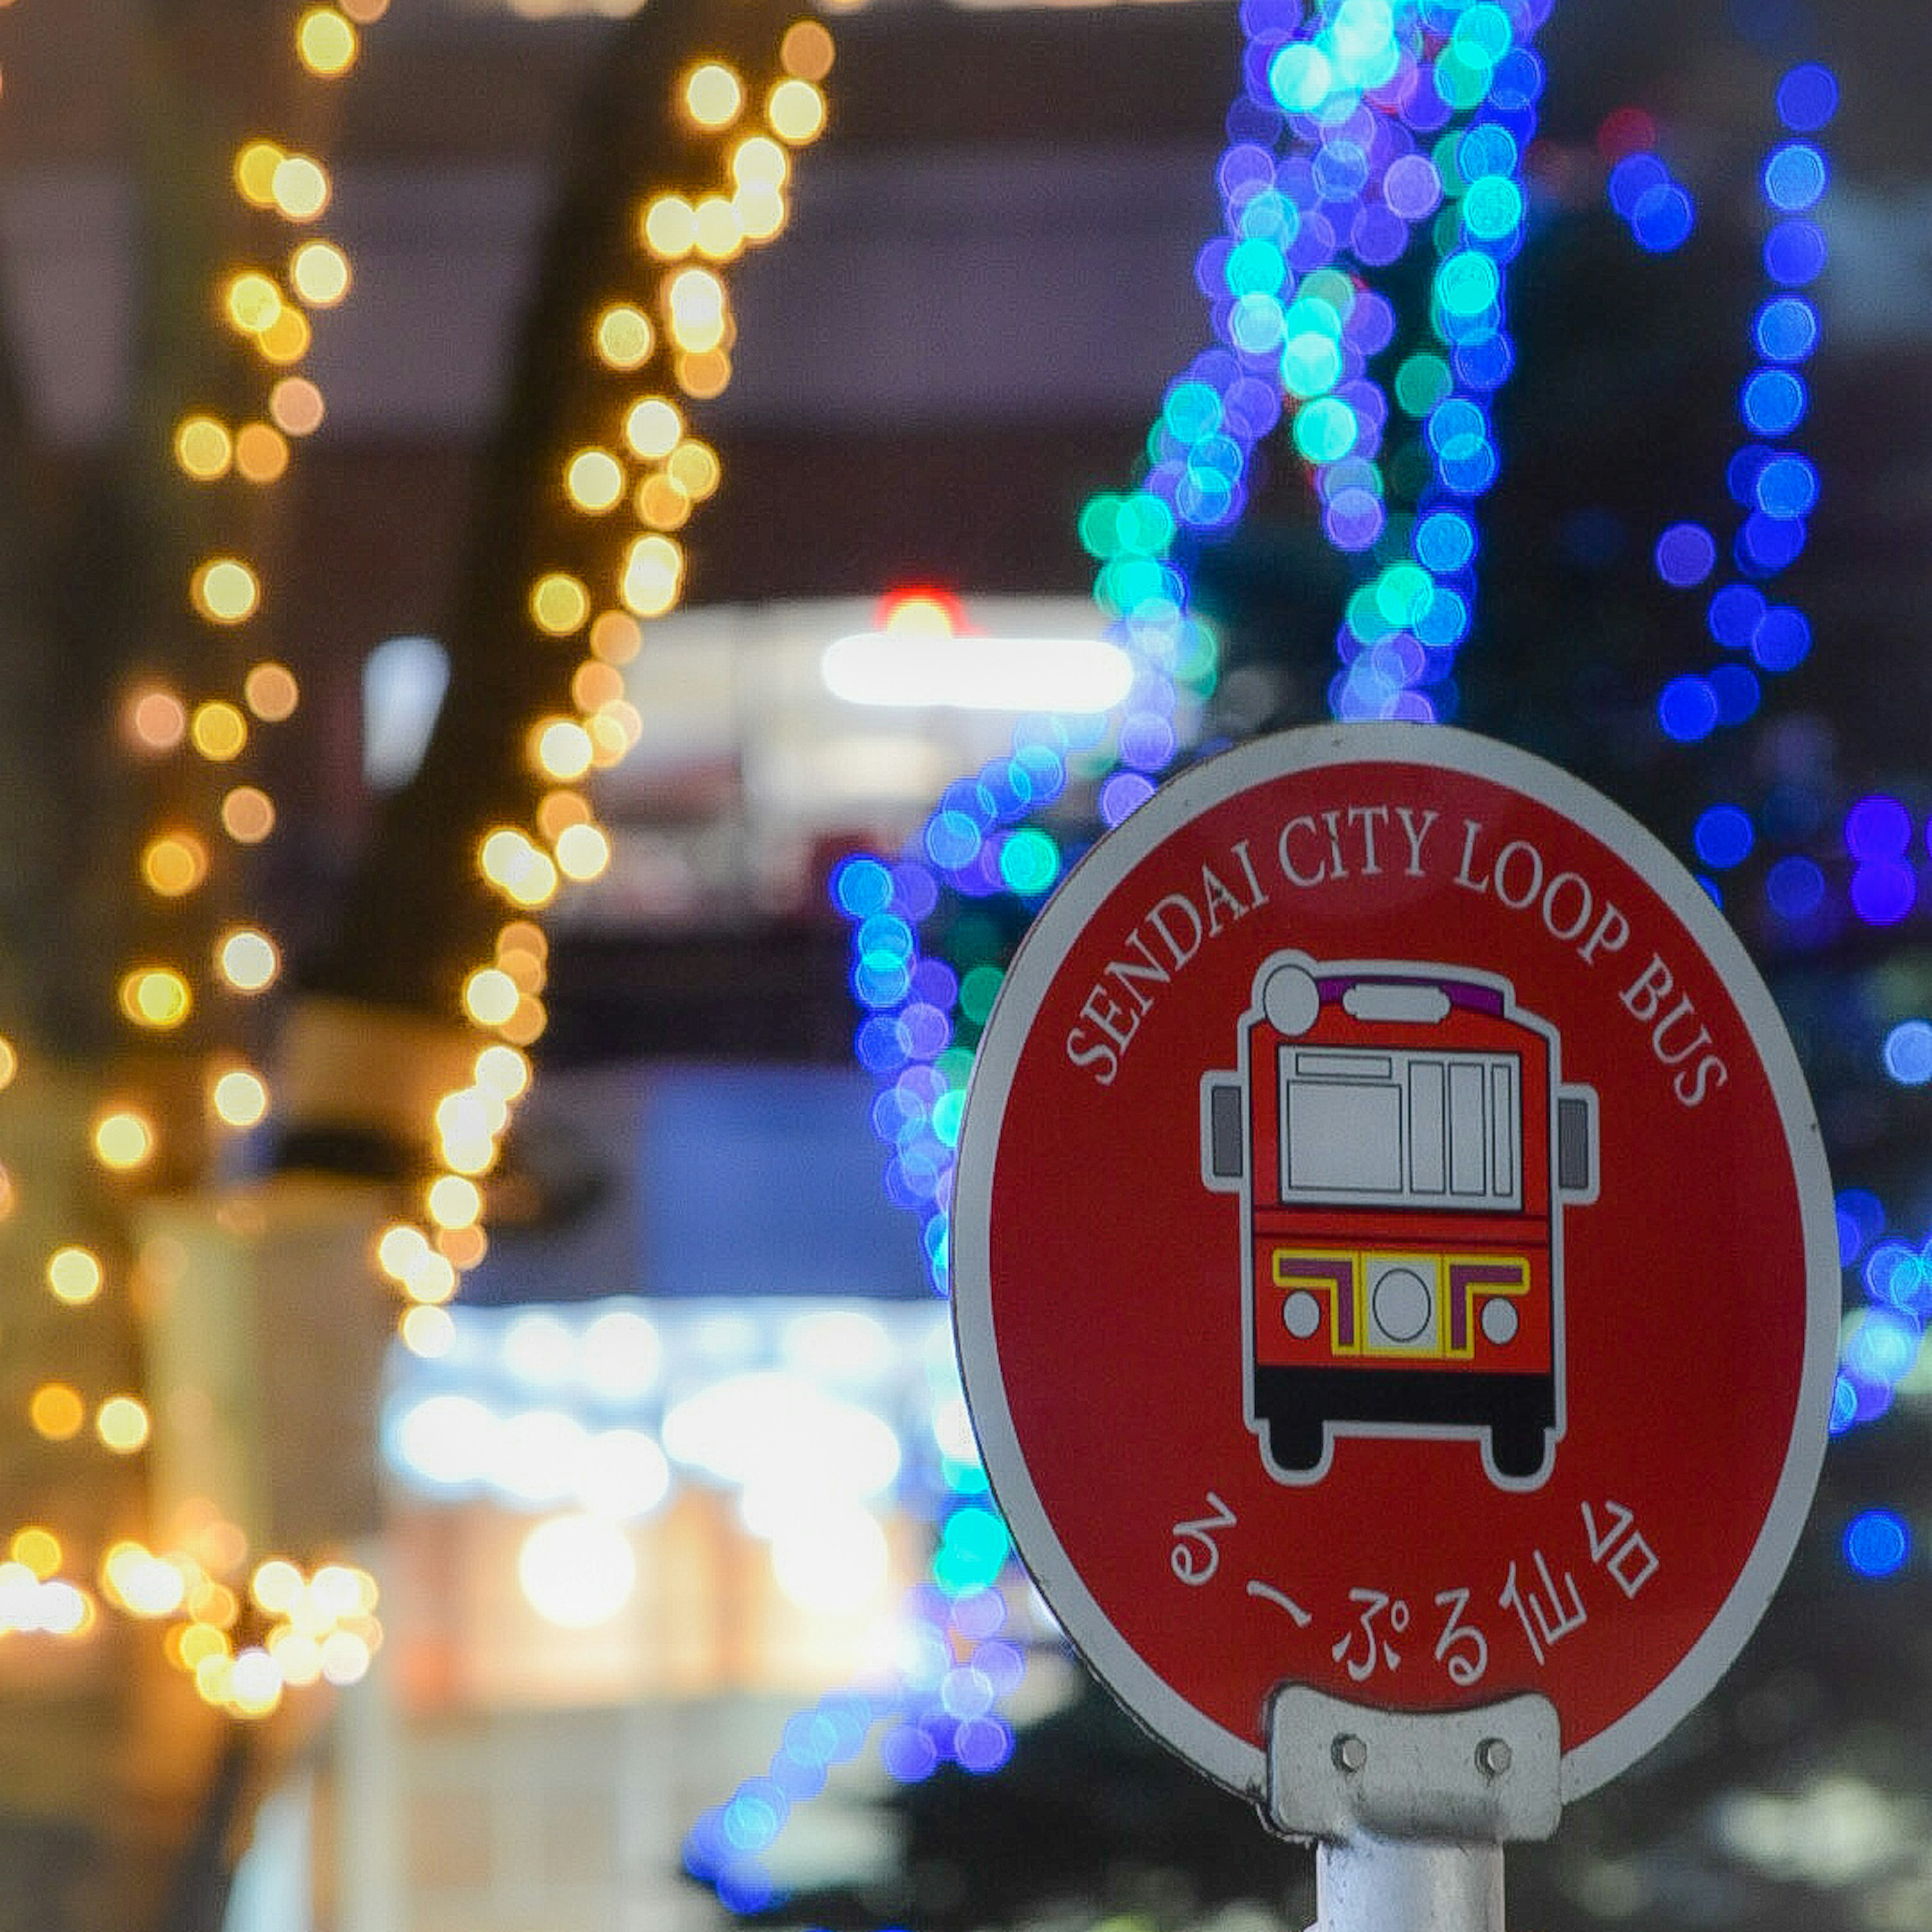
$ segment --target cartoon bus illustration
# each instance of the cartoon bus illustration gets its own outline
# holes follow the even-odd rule
[[[1487,1475],[1504,1488],[1533,1488],[1547,1478],[1563,1428],[1562,1210],[1596,1198],[1598,1099],[1593,1088],[1562,1081],[1556,1030],[1516,1006],[1510,982],[1478,969],[1391,960],[1326,964],[1285,950],[1263,962],[1238,1033],[1238,1066],[1205,1073],[1202,1082],[1202,1166],[1206,1186],[1240,1197],[1246,1419],[1277,1480],[1311,1484],[1327,1473],[1337,1435],[1480,1437]]]

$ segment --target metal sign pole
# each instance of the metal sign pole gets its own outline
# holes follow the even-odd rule
[[[1322,1844],[1316,1848],[1317,1921],[1309,1932],[1504,1932],[1504,1856],[1500,1845],[1390,1840],[1363,1834],[1341,1844]]]
[[[1527,1694],[1471,1711],[1425,1714],[1390,1712],[1354,1705],[1304,1684],[1282,1684],[1269,1702],[1266,1821],[1275,1832],[1317,1841],[1318,1921],[1310,1932],[1504,1932],[1503,1843],[1550,1836],[1559,1818],[1560,1732],[1556,1708],[1543,1696]]]

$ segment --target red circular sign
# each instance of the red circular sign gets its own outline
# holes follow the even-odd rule
[[[965,1385],[995,1493],[1042,1592],[1091,1665],[1148,1726],[1208,1774],[1240,1790],[1262,1789],[1266,1700],[1288,1682],[1396,1712],[1461,1709],[1537,1691],[1558,1710],[1566,1798],[1614,1776],[1702,1698],[1753,1628],[1796,1541],[1824,1448],[1840,1290],[1830,1186],[1803,1078],[1771,999],[1732,931],[1675,859],[1617,807],[1540,760],[1461,733],[1392,724],[1285,734],[1203,763],[1160,792],[1078,866],[1021,946],[980,1046],[960,1144],[953,1290]]]

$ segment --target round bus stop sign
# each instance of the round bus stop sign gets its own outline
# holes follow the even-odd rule
[[[1541,760],[1453,730],[1366,724],[1284,734],[1203,762],[1158,793],[1078,866],[1020,947],[980,1048],[962,1134],[955,1208],[954,1300],[965,1387],[995,1494],[1041,1591],[1088,1663],[1147,1726],[1216,1779],[1261,1791],[1270,1696],[1294,1684],[1384,1712],[1454,1712],[1538,1693],[1557,1712],[1564,1798],[1600,1784],[1653,1744],[1711,1688],[1754,1626],[1791,1553],[1814,1490],[1826,1436],[1840,1291],[1831,1188],[1802,1076],[1769,995],[1730,927],[1676,860],[1619,808]]]

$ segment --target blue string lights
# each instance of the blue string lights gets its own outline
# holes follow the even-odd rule
[[[1730,557],[1734,574],[1708,597],[1706,625],[1712,642],[1731,656],[1705,671],[1682,674],[1664,685],[1656,704],[1659,722],[1667,736],[1689,745],[1755,716],[1762,699],[1761,676],[1792,671],[1808,657],[1813,640],[1809,619],[1795,604],[1773,602],[1765,590],[1803,554],[1820,484],[1814,465],[1789,440],[1804,424],[1810,400],[1803,370],[1819,347],[1822,325],[1809,290],[1825,270],[1828,252],[1824,232],[1814,216],[1830,178],[1823,151],[1812,139],[1836,113],[1837,86],[1828,68],[1810,63],[1793,69],[1780,81],[1776,99],[1785,134],[1764,158],[1758,181],[1768,220],[1762,255],[1768,290],[1752,318],[1749,336],[1756,362],[1739,390],[1738,411],[1744,437],[1727,464],[1726,484],[1741,515]],[[1700,589],[1718,572],[1718,547],[1711,532],[1697,523],[1679,523],[1664,532],[1654,553],[1658,574],[1667,585],[1687,591]],[[1617,171],[1643,158],[1630,155],[1612,170],[1613,200]]]
[[[1212,686],[1214,641],[1189,606],[1188,558],[1242,517],[1257,446],[1281,430],[1307,472],[1327,542],[1354,568],[1328,700],[1336,716],[1436,719],[1454,715],[1456,657],[1473,622],[1480,505],[1501,464],[1490,408],[1514,368],[1507,282],[1532,217],[1524,170],[1544,77],[1533,43],[1552,0],[1244,0],[1243,82],[1216,175],[1224,225],[1196,264],[1215,338],[1167,387],[1136,486],[1089,502],[1078,533],[1096,566],[1095,595],[1136,667],[1134,687],[1115,718],[1022,719],[1008,754],[950,788],[904,854],[848,860],[834,874],[832,896],[850,923],[859,1058],[874,1076],[890,1198],[921,1216],[934,1291],[946,1292],[952,1160],[974,1046],[1001,979],[999,958],[952,947],[956,964],[922,952],[922,935],[943,904],[1005,898],[1024,916],[1057,882],[1070,855],[1035,820],[1076,782],[1096,782],[1102,821],[1118,824],[1178,754],[1176,705]],[[1838,83],[1827,68],[1807,63],[1784,75],[1776,94],[1782,133],[1760,166],[1766,291],[1750,322],[1753,363],[1737,397],[1742,439],[1726,470],[1738,520],[1727,553],[1705,525],[1685,520],[1660,532],[1652,556],[1664,585],[1702,596],[1713,662],[1667,682],[1656,699],[1660,729],[1688,746],[1757,715],[1766,680],[1797,669],[1812,649],[1810,619],[1777,591],[1804,550],[1820,480],[1796,439],[1811,406],[1806,370],[1822,335],[1812,291],[1828,254],[1816,212],[1831,173],[1819,136],[1837,112]],[[932,1582],[914,1594],[911,1666],[890,1696],[830,1698],[794,1722],[769,1769],[695,1828],[687,1856],[728,1904],[770,1900],[761,1858],[794,1803],[880,1727],[880,1760],[894,1778],[916,1780],[948,1762],[977,1772],[1004,1763],[1012,1739],[995,1706],[1024,1668],[998,1586],[1010,1550],[975,1463],[949,1466]],[[1897,1234],[1876,1195],[1850,1189],[1838,1198],[1841,1255],[1868,1301],[1848,1323],[1832,1424],[1836,1433],[1882,1414],[1916,1363],[1932,1305],[1932,1246]],[[1757,813],[1720,802],[1698,818],[1692,844],[1712,875],[1763,859],[1766,904],[1798,941],[1829,932],[1839,900],[1817,860],[1789,848],[1820,831],[1810,790],[1776,784]],[[1649,118],[1630,110],[1606,127],[1610,202],[1646,253],[1673,252],[1697,232],[1696,201],[1660,156]],[[1845,815],[1846,902],[1868,924],[1894,924],[1916,904],[1916,826],[1900,800],[1871,797]],[[1911,1547],[1899,1520],[1878,1510],[1850,1526],[1845,1559],[1863,1576],[1892,1574]],[[1432,253],[1426,314],[1408,330],[1375,282],[1421,238]],[[1932,1084],[1932,1022],[1912,1018],[1885,1034],[1885,1071],[1903,1085]]]

